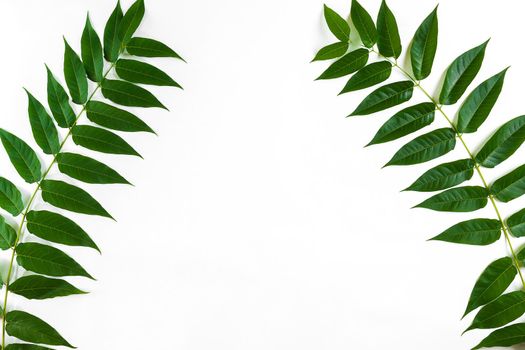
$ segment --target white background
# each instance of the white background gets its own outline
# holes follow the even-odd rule
[[[493,217],[492,209],[470,214],[447,214],[408,209],[427,196],[398,192],[436,162],[408,168],[379,169],[406,140],[363,149],[378,128],[396,109],[368,117],[344,119],[368,91],[336,97],[345,80],[314,82],[327,63],[308,64],[318,48],[334,41],[322,19],[322,1],[310,0],[210,0],[174,1],[148,0],[145,20],[138,35],[157,38],[175,48],[189,63],[163,59],[154,60],[185,87],[185,91],[152,88],[172,111],[136,110],[160,135],[131,135],[126,138],[140,151],[146,160],[90,154],[111,164],[136,186],[86,186],[119,221],[75,216],[101,247],[103,255],[83,249],[67,248],[99,281],[72,280],[91,294],[49,301],[30,301],[12,298],[11,307],[25,309],[46,319],[81,350],[153,349],[180,350],[213,350],[468,349],[488,333],[478,330],[459,337],[471,318],[460,320],[474,281],[487,264],[507,253],[503,240],[489,247],[454,246],[425,240],[456,222],[479,216]],[[59,76],[63,52],[63,34],[77,51],[87,10],[100,34],[114,1],[20,0],[0,3],[0,30],[2,34],[1,77],[1,126],[30,140],[24,86],[45,102],[45,61]],[[478,134],[466,138],[473,148],[501,122],[523,113],[523,6],[519,1],[499,2],[502,6],[471,0],[440,0],[440,40],[433,77],[423,85],[435,90],[441,73],[456,55],[492,37],[477,83],[511,64],[504,91],[491,117]],[[432,0],[390,1],[406,47],[419,23],[437,4]],[[491,179],[518,164],[525,154],[523,150],[495,171],[486,171]],[[1,151],[2,174],[21,183]],[[349,0],[331,0],[328,4],[343,14],[349,13]],[[519,200],[502,208],[506,216],[524,204]],[[380,0],[361,1],[375,16]],[[440,161],[466,157],[461,147]],[[436,125],[446,126],[438,114]],[[412,102],[424,99],[417,93]]]

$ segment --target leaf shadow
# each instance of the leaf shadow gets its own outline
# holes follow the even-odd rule
[[[525,350],[525,344],[519,344],[521,345],[516,345],[511,347],[511,349],[516,350]]]

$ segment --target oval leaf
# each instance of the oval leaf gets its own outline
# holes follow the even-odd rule
[[[9,290],[14,293],[22,296],[28,299],[32,299],[41,300],[78,294],[85,294],[85,293],[64,280],[58,279],[54,279],[38,275],[23,276],[11,284]]]
[[[488,191],[486,188],[478,186],[467,186],[463,187],[460,187],[449,189],[434,196],[415,206],[417,208],[425,208],[437,211],[460,212],[469,212],[478,210],[486,206],[488,202]]]
[[[472,178],[474,172],[475,162],[471,159],[465,159],[447,163],[441,164],[427,171],[404,191],[410,191],[429,192],[443,190],[460,184]]]
[[[33,135],[37,143],[46,154],[57,154],[60,148],[60,143],[58,137],[58,133],[52,119],[45,109],[45,107],[30,93],[26,90],[28,97],[28,112]]]
[[[470,327],[464,332],[474,329],[488,329],[501,327],[515,320],[525,313],[525,292],[521,291],[515,291],[501,296],[495,300],[481,308],[477,315],[475,317]]]
[[[324,6],[324,16],[327,24],[330,30],[334,35],[338,39],[343,42],[348,42],[350,33],[350,27],[345,19],[344,19],[332,9],[325,5]]]
[[[316,80],[332,79],[342,77],[353,73],[365,66],[368,60],[369,56],[369,51],[363,48],[348,53],[341,58],[330,65]]]
[[[143,18],[145,10],[144,4],[144,0],[137,0],[128,10],[122,19],[120,23],[119,30],[118,34],[119,38],[123,45],[127,44],[136,30],[140,24]]]
[[[21,177],[28,183],[34,183],[40,180],[42,175],[40,162],[36,154],[30,146],[18,137],[0,128],[0,138],[11,162]]]
[[[414,83],[410,81],[402,81],[400,82],[395,82],[381,87],[375,90],[367,96],[349,116],[362,115],[367,115],[396,106],[409,100],[412,96]]]
[[[66,83],[74,103],[79,104],[83,104],[87,101],[88,95],[88,87],[87,78],[84,66],[79,57],[64,38],[65,47],[64,62],[64,72]]]
[[[102,102],[96,101],[89,101],[86,106],[86,113],[89,120],[101,126],[115,130],[129,132],[149,132],[154,133],[154,131],[144,122],[133,114]]]
[[[119,136],[107,130],[87,125],[77,125],[72,130],[73,141],[77,144],[88,149],[104,153],[115,154],[132,155],[141,157],[126,141]]]
[[[411,58],[412,69],[414,76],[417,80],[422,80],[429,76],[431,72],[437,48],[438,36],[438,27],[437,6],[432,12],[422,23],[416,32],[412,43],[410,52]]]
[[[351,19],[357,31],[364,46],[369,48],[373,47],[377,40],[377,31],[373,20],[370,15],[361,5],[357,0],[352,0],[351,11]]]
[[[327,60],[337,58],[343,56],[347,51],[349,46],[348,42],[338,42],[326,46],[319,50],[312,62],[317,61]]]
[[[21,194],[17,187],[10,181],[0,176],[0,207],[8,212],[14,216],[18,216],[22,211],[24,209],[24,205]]]
[[[76,116],[69,102],[69,97],[60,83],[55,78],[46,64],[47,74],[47,87],[48,103],[54,118],[59,126],[63,128],[68,128],[74,125],[76,120]]]
[[[116,68],[116,72],[121,79],[134,83],[162,86],[169,86],[183,88],[177,83],[171,77],[161,70],[149,64],[134,60],[121,59],[117,61]]]
[[[161,42],[149,38],[133,37],[126,46],[127,52],[131,55],[143,57],[170,57],[179,59],[183,61],[185,60],[182,57],[169,47]]]
[[[503,202],[508,202],[521,196],[525,193],[525,165],[523,165],[508,174],[502,177],[495,181],[491,188],[491,193],[499,200]]]
[[[476,346],[472,350],[490,347],[508,347],[525,342],[525,323],[518,323],[497,330],[491,333]]]
[[[502,226],[499,220],[489,219],[474,219],[461,222],[451,227],[435,237],[431,238],[431,240],[445,241],[445,242],[485,246],[495,242],[500,238]]]
[[[382,82],[388,79],[391,75],[392,65],[387,61],[382,61],[378,62],[372,63],[362,68],[353,75],[349,80],[343,89],[340,94],[363,89],[373,86]]]
[[[102,94],[108,99],[118,104],[126,106],[143,107],[147,108],[150,107],[157,107],[167,109],[153,94],[143,88],[128,82],[116,80],[110,80],[106,79],[101,83],[102,90]]]
[[[62,173],[67,175],[73,178],[87,183],[96,184],[130,184],[129,182],[114,170],[106,165],[94,159],[82,155],[71,153],[61,153],[57,155],[57,161],[59,169]]]
[[[97,82],[101,81],[103,77],[103,61],[102,46],[98,35],[92,26],[88,14],[81,40],[81,53],[86,73],[90,80]]]
[[[383,0],[379,12],[377,20],[377,24],[378,40],[377,44],[380,54],[386,57],[392,57],[397,58],[401,55],[402,47],[398,30],[398,26],[395,17],[387,5],[385,0]]]
[[[121,21],[123,17],[123,12],[121,8],[120,1],[117,1],[116,7],[110,16],[106,24],[104,32],[104,54],[106,59],[110,62],[115,62],[118,58],[121,50],[122,42],[119,37],[119,30]]]
[[[525,235],[525,209],[523,209],[519,211],[510,216],[506,221],[507,225],[511,232],[513,236],[518,237],[524,237]]]

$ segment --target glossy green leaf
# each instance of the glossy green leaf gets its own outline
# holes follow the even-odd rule
[[[28,97],[28,112],[33,135],[37,143],[46,154],[57,154],[60,148],[60,143],[58,137],[58,133],[52,119],[45,109],[45,107],[30,93],[26,90]]]
[[[365,66],[368,60],[369,56],[369,51],[363,48],[361,48],[348,53],[341,58],[330,65],[317,79],[318,80],[332,79],[342,77],[353,73],[357,71]]]
[[[63,173],[73,178],[87,183],[96,184],[130,184],[127,180],[114,170],[108,166],[92,158],[78,154],[70,153],[61,153],[57,155],[57,162],[59,170]]]
[[[145,10],[144,4],[144,0],[137,0],[128,10],[125,14],[120,23],[118,36],[124,46],[128,43],[134,33],[140,24],[143,18]]]
[[[110,16],[106,24],[104,32],[104,55],[106,59],[110,62],[115,62],[118,58],[121,50],[122,42],[119,36],[119,32],[120,24],[122,20],[123,16],[123,12],[119,1],[117,1],[116,7]]]
[[[167,109],[153,94],[141,87],[125,81],[111,80],[106,79],[101,84],[104,97],[120,105],[126,106],[143,107],[147,108],[150,107],[155,107]]]
[[[412,43],[410,53],[412,69],[414,76],[417,80],[422,80],[429,76],[431,72],[437,48],[438,38],[438,27],[437,6],[428,17],[424,20],[415,33]]]
[[[78,125],[73,128],[72,134],[73,140],[77,145],[96,151],[104,153],[115,154],[132,155],[141,157],[139,153],[134,150],[126,141],[119,136],[107,130],[87,125]]]
[[[496,133],[492,135],[482,148],[476,155],[477,162],[481,165],[488,168],[492,168],[498,165],[510,157],[521,145],[525,140],[525,115],[514,118],[499,128]]]
[[[31,183],[39,181],[42,175],[41,170],[41,165],[37,155],[29,145],[19,138],[3,129],[0,129],[0,138],[11,162],[19,174],[26,182]]]
[[[357,0],[352,0],[351,11],[351,19],[357,31],[364,46],[369,48],[373,47],[377,40],[378,34],[373,20],[370,15],[361,5]]]
[[[10,292],[20,295],[28,299],[32,299],[41,300],[72,295],[79,294],[86,294],[66,281],[59,279],[54,279],[38,275],[28,275],[30,276],[25,276],[18,279],[10,285]]]
[[[117,61],[116,68],[116,72],[121,79],[134,83],[162,86],[169,86],[183,88],[167,74],[163,71],[147,63],[134,60],[121,59]]]
[[[17,235],[17,233],[15,229],[10,225],[6,222],[4,217],[0,216],[0,249],[2,250],[6,250],[15,246]]]
[[[508,347],[525,342],[525,323],[518,323],[496,330],[491,333],[476,346],[472,350],[491,347]]]
[[[324,4],[324,16],[327,24],[330,30],[334,35],[338,39],[343,42],[348,42],[350,33],[350,27],[346,20],[341,17],[340,15],[330,8]]]
[[[64,182],[55,180],[44,180],[41,182],[42,196],[43,200],[56,207],[74,212],[92,215],[97,215],[105,217],[112,218],[110,214],[89,194],[85,190]]]
[[[54,328],[41,319],[26,312],[20,311],[12,311],[7,313],[6,318],[6,331],[9,335],[28,342],[50,345],[63,346],[74,348],[71,344],[64,339]]]
[[[409,165],[422,163],[439,157],[453,150],[456,144],[456,133],[450,128],[442,128],[430,132],[417,137],[403,146],[392,158],[385,166],[398,165]]]
[[[414,207],[419,208],[425,208],[437,211],[458,212],[473,212],[486,206],[488,202],[488,191],[486,188],[478,186],[465,186],[450,189],[433,196]]]
[[[6,345],[5,350],[54,350],[46,347],[33,344],[21,343],[14,343]]]
[[[450,105],[456,103],[476,76],[480,69],[484,58],[485,51],[488,41],[487,41],[482,44],[462,54],[454,60],[447,70],[444,82],[441,91],[439,99],[439,104]]]
[[[506,221],[507,225],[510,230],[511,234],[516,237],[524,237],[525,235],[525,209],[523,209],[519,211],[510,216]]]
[[[8,212],[14,216],[18,216],[22,211],[24,209],[24,205],[21,194],[17,187],[10,181],[0,176],[0,207]]]
[[[118,108],[99,101],[89,101],[86,106],[86,113],[89,120],[99,125],[110,129],[128,132],[149,132],[154,133],[154,131],[144,122],[133,114],[124,110]]]
[[[525,313],[525,292],[521,291],[515,291],[501,296],[495,300],[481,308],[475,317],[470,327],[466,331],[474,329],[488,329],[501,327],[517,319]]]
[[[373,86],[387,80],[390,76],[392,69],[392,65],[387,61],[378,61],[370,64],[362,68],[358,71],[350,78],[340,94],[363,89]]]
[[[48,67],[46,65],[47,73],[47,87],[48,103],[54,118],[59,126],[63,128],[68,128],[74,125],[76,118],[76,116],[69,102],[69,97],[62,85],[57,81]]]
[[[326,46],[320,49],[315,56],[312,62],[317,61],[327,60],[342,57],[347,51],[349,46],[348,42],[338,42]]]
[[[179,59],[183,61],[185,60],[182,57],[169,47],[161,42],[149,38],[133,37],[126,46],[127,52],[131,55],[143,57],[170,57]]]
[[[412,96],[414,83],[410,81],[401,81],[385,85],[375,90],[367,96],[349,116],[366,115],[387,109],[405,102],[409,100]]]
[[[523,165],[504,176],[495,181],[491,188],[491,193],[499,200],[503,202],[508,202],[521,196],[525,193],[525,165]]]
[[[383,0],[379,12],[377,20],[377,25],[378,39],[377,44],[380,54],[386,57],[392,57],[397,58],[401,55],[402,47],[398,30],[398,26],[395,17],[387,5],[385,0]]]
[[[474,171],[475,164],[473,160],[469,158],[452,162],[441,164],[427,171],[404,191],[410,191],[429,192],[443,190],[460,184],[472,178]]]
[[[89,236],[81,227],[71,220],[57,213],[46,211],[39,211],[31,210],[27,216],[27,228],[29,232],[36,236],[48,241],[70,246],[76,246],[89,247],[94,249],[100,251],[98,247]]]
[[[76,52],[69,46],[68,42],[64,39],[65,46],[64,63],[64,73],[66,82],[71,96],[74,103],[79,104],[83,104],[87,101],[88,95],[88,85],[86,73],[84,66]]]
[[[435,109],[435,104],[426,102],[411,106],[398,112],[387,121],[382,126],[368,145],[372,145],[386,142],[394,140],[410,134],[430,124],[434,121]]]
[[[103,78],[103,57],[102,46],[98,35],[92,26],[88,14],[81,40],[81,51],[82,59],[86,73],[90,80],[97,82],[100,82]]]
[[[446,242],[473,245],[478,245],[482,246],[491,244],[500,239],[502,226],[499,220],[491,219],[474,219],[461,222],[451,227],[440,234],[432,238],[431,240],[445,241]]]

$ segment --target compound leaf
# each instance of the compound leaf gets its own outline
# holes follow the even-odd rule
[[[405,102],[409,100],[412,96],[414,83],[411,81],[401,81],[385,85],[375,90],[367,96],[349,116],[362,115],[366,115],[387,109]]]
[[[132,155],[141,157],[139,153],[134,150],[126,141],[119,136],[107,130],[87,125],[77,125],[72,130],[73,141],[78,145],[86,148],[92,150],[104,153],[115,154]]]
[[[104,32],[104,55],[106,59],[110,62],[115,62],[118,58],[121,49],[122,43],[121,39],[119,37],[119,32],[120,24],[122,20],[123,16],[123,12],[119,1],[117,1],[116,7],[110,16],[106,24]]]
[[[397,23],[393,14],[387,5],[385,0],[383,0],[379,12],[377,20],[378,41],[377,44],[380,54],[386,57],[393,57],[397,59],[400,56],[402,49]]]
[[[357,71],[365,66],[368,60],[369,56],[369,50],[361,48],[348,53],[341,58],[330,65],[317,79],[318,80],[332,79],[342,77],[353,73]]]
[[[431,240],[445,241],[446,242],[473,245],[478,245],[482,246],[491,244],[497,241],[501,235],[501,224],[499,220],[491,219],[473,219],[471,220],[461,222],[451,227],[440,234],[432,238]]]
[[[433,196],[414,207],[421,208],[425,208],[437,211],[460,212],[469,212],[478,210],[486,206],[488,202],[488,191],[486,188],[478,186],[466,186],[449,189]]]
[[[134,60],[121,59],[116,62],[116,72],[121,79],[134,83],[162,86],[169,86],[182,88],[178,83],[173,80],[170,76],[163,71],[147,63]]]
[[[0,138],[11,162],[19,174],[26,182],[31,183],[39,181],[42,175],[41,168],[41,164],[34,150],[21,139],[3,129],[0,129]]]
[[[339,14],[330,8],[326,5],[324,5],[324,16],[327,24],[330,30],[334,36],[342,42],[348,42],[350,33],[350,27],[346,20],[342,18]]]
[[[88,14],[81,40],[81,53],[86,73],[89,79],[95,82],[100,82],[103,77],[103,57],[102,46],[98,35],[92,26]]]
[[[47,87],[48,103],[54,118],[59,126],[63,128],[68,128],[74,125],[76,120],[76,116],[69,102],[69,97],[60,83],[55,78],[46,64],[47,76]]]
[[[417,80],[422,80],[429,76],[431,72],[437,48],[438,38],[438,27],[437,6],[428,17],[424,20],[415,33],[410,52],[412,69],[414,76]]]
[[[373,47],[377,40],[378,34],[373,20],[370,15],[361,5],[357,0],[352,0],[351,11],[351,19],[359,35],[363,45],[369,48]]]
[[[392,65],[387,61],[378,61],[365,66],[355,73],[348,81],[343,89],[340,94],[363,89],[373,86],[382,82],[388,79],[391,75]]]
[[[114,170],[108,166],[92,158],[78,154],[72,153],[61,153],[57,155],[57,161],[59,169],[62,173],[67,175],[73,178],[87,183],[96,184],[130,184],[127,180]]]
[[[58,137],[58,133],[52,119],[45,109],[45,107],[30,93],[26,90],[28,97],[28,112],[33,135],[37,143],[46,154],[57,154],[60,148],[60,143]]]
[[[85,293],[64,280],[50,278],[38,275],[31,275],[27,276],[24,276],[18,279],[10,285],[10,292],[20,295],[28,299],[32,299],[41,300],[72,295],[79,294],[85,294]]]
[[[143,107],[147,108],[152,107],[167,109],[152,93],[141,87],[125,81],[105,79],[101,84],[102,90],[102,94],[108,99],[120,105],[136,107]]]
[[[144,57],[167,57],[176,58],[184,61],[184,59],[172,49],[166,45],[159,41],[153,39],[138,37],[133,37],[126,46],[126,50],[130,55]]]
[[[144,1],[142,0],[137,0],[128,10],[120,22],[118,36],[123,45],[127,44],[136,30],[140,24],[143,18],[145,12]]]
[[[129,132],[149,132],[154,133],[154,131],[144,122],[133,114],[129,112],[99,101],[89,101],[86,106],[86,113],[89,120],[101,126],[115,130]]]
[[[0,207],[8,212],[14,216],[18,216],[24,208],[24,204],[23,202],[21,193],[15,185],[10,181],[5,178],[0,177]]]
[[[71,96],[74,103],[79,104],[83,104],[87,101],[88,95],[88,85],[86,73],[84,66],[79,57],[64,38],[65,47],[64,60],[64,73],[66,82]]]
[[[343,56],[347,51],[349,46],[348,42],[338,42],[326,46],[320,49],[315,56],[312,62],[317,61],[327,60],[337,58]]]

